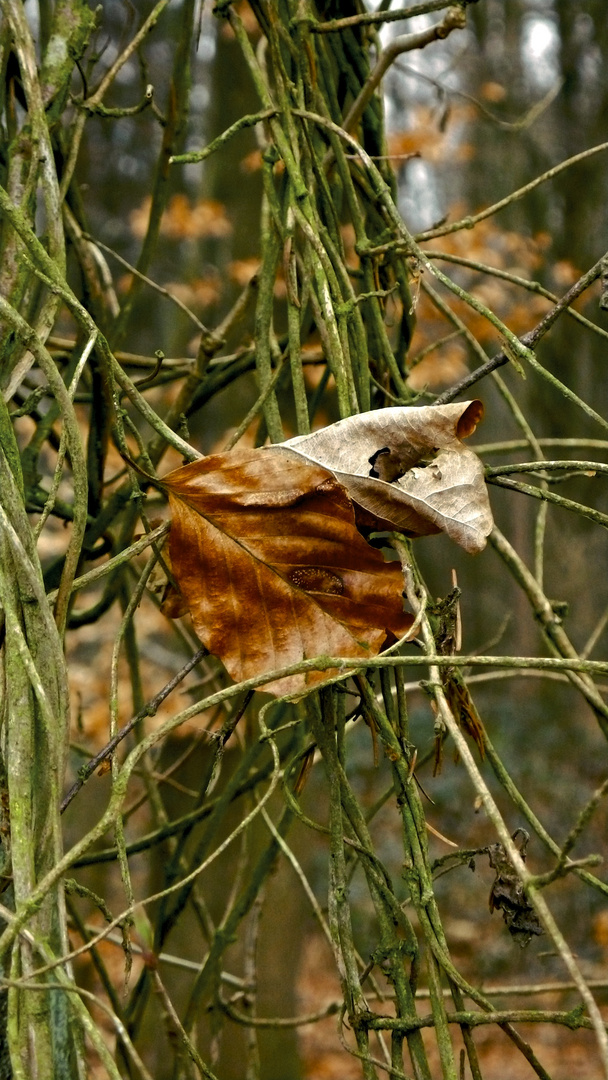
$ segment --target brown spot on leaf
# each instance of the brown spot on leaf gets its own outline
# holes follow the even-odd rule
[[[308,592],[314,592],[337,595],[342,595],[344,591],[344,583],[338,575],[326,569],[317,567],[295,567],[288,575],[291,582],[298,587]]]

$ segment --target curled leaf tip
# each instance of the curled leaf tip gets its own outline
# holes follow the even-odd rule
[[[456,433],[459,439],[467,438],[473,434],[478,424],[483,418],[485,412],[485,408],[481,400],[475,399],[469,403],[457,422],[456,429]]]

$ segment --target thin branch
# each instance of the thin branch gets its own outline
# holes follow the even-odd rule
[[[119,730],[107,744],[88,762],[79,771],[78,779],[72,786],[61,803],[62,814],[93,773],[104,761],[112,756],[116,748],[135,727],[138,723],[147,718],[154,716],[160,706],[193,668],[207,655],[206,647],[201,647],[147,704]]]
[[[547,1023],[565,1026],[574,1031],[579,1029],[598,1030],[592,1020],[582,1014],[578,1007],[568,1012],[563,1012],[544,1010],[526,1010],[518,1009],[498,1011],[488,1013],[466,1011],[447,1014],[448,1023],[474,1027],[491,1024],[536,1023]],[[385,1017],[371,1018],[370,1023],[370,1030],[395,1030],[410,1031],[435,1026],[435,1017],[431,1014],[411,1021]],[[604,1026],[608,1031],[608,1025]]]
[[[221,134],[205,147],[199,151],[195,151],[171,156],[169,160],[169,164],[188,164],[201,162],[205,160],[229,141],[235,135],[241,131],[253,126],[277,115],[279,110],[275,108],[267,108],[253,114],[246,115],[240,118]]]
[[[110,247],[86,233],[82,233],[84,238],[109,254],[132,274],[173,303],[191,320],[202,333],[209,334],[207,329],[190,308],[175,295],[140,271]]]
[[[422,15],[436,12],[451,6],[455,0],[427,0],[427,2],[414,5],[410,7],[388,11],[363,12],[357,15],[321,22],[317,22],[306,19],[311,32],[321,34],[335,33],[353,26],[359,26],[392,23],[390,22],[402,21]],[[477,0],[464,0],[465,3],[473,3]]]
[[[542,501],[554,504],[588,519],[608,529],[608,516],[599,511],[559,495],[551,491],[516,481],[504,476],[497,475],[488,478],[488,482],[497,486],[522,493]],[[542,468],[541,463],[536,463],[536,471]]]
[[[533,329],[522,336],[519,341],[527,350],[532,350],[552,326],[559,316],[571,306],[575,299],[579,296],[600,276],[603,256],[592,268],[580,277]],[[467,375],[454,386],[437,397],[434,404],[438,405],[447,404],[469,389],[488,374],[507,363],[511,358],[509,350],[503,349],[483,365]],[[594,417],[606,427],[606,422],[593,410]]]
[[[446,39],[453,30],[466,28],[466,14],[463,6],[450,6],[441,22],[435,24],[422,31],[398,37],[392,40],[381,53],[375,66],[354,103],[349,110],[343,122],[344,131],[351,132],[355,129],[375,91],[388,70],[398,57],[409,51],[419,50],[436,41]]]
[[[428,658],[435,668],[435,675],[431,667],[434,695],[441,718],[454,742],[476,791],[507,855],[540,919],[581,995],[589,1014],[591,1025],[594,1030],[605,1074],[608,1078],[608,1036],[604,1022],[596,1002],[567,943],[557,925],[546,903],[535,886],[534,880],[513,840],[501,814],[484,780],[448,703],[437,670],[438,657],[430,624],[426,618],[423,625],[425,646]],[[394,541],[405,569],[409,564],[409,555],[405,543],[395,537]],[[408,598],[413,605],[417,605],[417,597],[408,588]],[[511,1023],[511,1017],[505,1016],[505,1023]]]
[[[478,273],[492,276],[545,298],[555,304],[560,303],[559,297],[536,281],[523,278],[518,275],[491,265],[450,253],[437,250],[424,248],[427,258],[442,260],[469,269]],[[564,311],[580,324],[602,337],[608,338],[608,331],[594,323],[573,307],[568,306]]]
[[[552,179],[566,169],[608,149],[608,142],[604,142],[588,149],[561,162],[525,185],[477,214],[468,216],[456,222],[425,231],[416,235],[415,239],[419,243],[465,229],[471,229],[481,221],[494,214],[523,197],[538,186],[548,180]]]

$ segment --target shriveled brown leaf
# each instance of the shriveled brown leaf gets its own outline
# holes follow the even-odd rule
[[[504,920],[510,932],[521,948],[525,948],[534,935],[542,935],[544,931],[535,910],[530,903],[518,874],[510,861],[502,844],[498,842],[486,848],[491,868],[496,872],[489,899],[489,906],[491,914],[495,910],[502,910]],[[529,839],[527,832],[518,828],[511,836],[514,841],[521,835],[519,853],[522,860],[526,862],[526,850]]]
[[[210,651],[221,658],[233,679],[240,681],[319,654],[365,658],[377,655],[389,632],[401,637],[413,619],[403,612],[401,569],[394,563],[389,563],[357,532],[352,505],[341,484],[325,468],[272,448],[214,455],[179,468],[163,479],[172,509],[170,548],[172,570],[190,612],[197,634]],[[311,671],[268,682],[263,689],[276,694],[298,694],[328,676],[328,672]]]
[[[444,531],[470,553],[482,550],[493,524],[481,461],[460,442],[472,433],[483,414],[483,403],[476,401],[439,406],[386,408],[349,417],[310,435],[300,436],[281,444],[280,450],[287,455],[295,453],[330,470],[345,488],[355,504],[359,524],[380,529],[396,529],[412,536],[421,536]]]

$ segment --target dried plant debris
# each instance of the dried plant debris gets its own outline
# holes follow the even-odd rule
[[[501,909],[503,918],[511,934],[522,948],[528,945],[532,937],[544,933],[535,911],[528,901],[522,884],[502,844],[498,842],[483,849],[488,855],[491,868],[495,870],[496,876],[491,889],[489,900],[490,912]],[[524,862],[529,836],[522,828],[513,832],[513,841],[519,835],[522,839],[519,851],[520,856]]]
[[[209,456],[174,471],[161,481],[171,504],[170,560],[181,598],[167,597],[163,610],[171,617],[188,607],[196,632],[208,649],[222,660],[233,680],[240,681],[320,655],[368,659],[407,632],[414,619],[403,610],[403,580],[400,566],[385,559],[361,534],[364,529],[400,530],[414,537],[444,531],[471,553],[481,549],[493,524],[480,460],[459,441],[472,433],[484,410],[480,401],[437,407],[384,409],[347,418],[318,432],[276,446]],[[276,694],[301,694],[330,674],[312,670],[268,682],[263,689]]]
[[[400,531],[414,537],[446,532],[454,541],[471,553],[482,550],[493,524],[482,465],[478,457],[460,441],[472,434],[483,415],[483,404],[478,400],[441,406],[386,408],[348,417],[317,432],[289,440],[278,448],[284,452],[291,451],[330,470],[346,489],[354,505],[359,526]]]
[[[201,459],[172,472],[162,480],[172,507],[170,550],[172,570],[201,640],[225,665],[232,678],[239,681],[318,655],[370,658],[376,655],[386,640],[401,637],[412,624],[412,616],[403,611],[403,581],[400,565],[389,562],[358,533],[351,503],[344,489],[328,470],[272,449],[237,451]],[[328,676],[328,672],[309,671],[269,682],[263,689],[274,694],[299,694]]]

